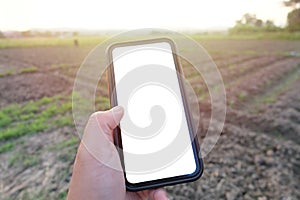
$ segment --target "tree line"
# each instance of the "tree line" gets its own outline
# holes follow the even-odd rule
[[[292,11],[288,13],[287,18],[287,26],[283,28],[274,25],[273,21],[269,20],[264,21],[258,18],[257,18],[255,14],[250,14],[248,13],[244,14],[240,20],[237,20],[235,26],[229,29],[229,33],[233,34],[246,33],[268,32],[273,32],[284,31],[286,30],[292,32],[296,31],[300,31],[300,0],[289,0],[283,2],[283,5],[292,8]]]

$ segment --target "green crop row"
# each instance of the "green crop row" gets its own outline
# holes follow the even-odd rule
[[[5,107],[0,110],[0,153],[8,151],[13,148],[16,144],[14,139],[19,138],[25,135],[35,134],[36,133],[47,130],[61,127],[66,126],[72,126],[74,125],[72,113],[72,96],[64,96],[59,95],[52,97],[45,97],[39,100],[35,101],[30,101],[23,104],[13,104]],[[100,110],[106,110],[109,106],[109,100],[105,97],[98,97],[95,101],[95,106]],[[82,103],[85,100],[82,98]],[[81,105],[84,107],[84,104]]]

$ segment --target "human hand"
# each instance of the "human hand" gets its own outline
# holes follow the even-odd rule
[[[120,159],[117,151],[113,143],[113,130],[119,123],[123,115],[124,111],[122,107],[118,106],[108,111],[102,112],[97,112],[91,115],[85,129],[77,154],[74,164],[73,173],[69,189],[68,198],[70,200],[81,199],[98,200],[102,199],[121,200],[141,200],[150,198],[154,200],[163,200],[168,199],[166,191],[162,189],[148,190],[137,192],[126,192],[124,175],[122,169]]]

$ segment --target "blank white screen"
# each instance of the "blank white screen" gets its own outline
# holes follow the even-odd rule
[[[129,46],[117,47],[113,49],[112,54],[114,66],[114,71],[116,90],[118,105],[122,105],[130,118],[122,119],[120,123],[126,175],[127,180],[131,183],[137,183],[193,173],[196,169],[196,165],[192,147],[189,145],[178,157],[178,159],[168,165],[163,164],[157,169],[141,171],[136,172],[131,170],[130,166],[139,164],[139,160],[133,160],[125,153],[138,154],[145,156],[169,147],[168,145],[176,138],[177,134],[182,134],[182,139],[186,142],[191,143],[188,127],[184,112],[183,104],[174,61],[170,44],[166,42],[159,42],[148,44]],[[163,66],[171,70],[165,78],[173,80],[174,84],[177,85],[172,91],[167,91],[168,86],[163,87],[155,82],[146,84],[140,87],[133,88],[128,88],[131,93],[130,98],[125,98],[120,95],[121,86],[117,84],[125,79],[128,74],[136,69],[149,65],[156,65]],[[132,133],[124,128],[129,123],[133,123],[137,126],[142,128],[151,125],[152,120],[150,114],[150,108],[156,105],[160,106],[165,110],[166,120],[164,126],[158,134],[148,139],[140,139],[132,136],[140,133]],[[145,73],[140,78],[150,79],[153,74]],[[168,158],[157,158],[157,162]],[[182,131],[178,133],[180,126]],[[122,88],[124,91],[124,84]]]

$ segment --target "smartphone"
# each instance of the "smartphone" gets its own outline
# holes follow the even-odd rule
[[[164,38],[156,38],[156,39],[118,43],[111,45],[107,50],[109,65],[107,72],[111,107],[119,105],[123,106],[125,112],[120,124],[114,131],[114,142],[119,152],[126,183],[126,189],[129,191],[137,191],[182,183],[196,180],[202,175],[203,169],[203,161],[199,155],[200,151],[193,123],[184,85],[184,79],[175,44],[172,39]]]

